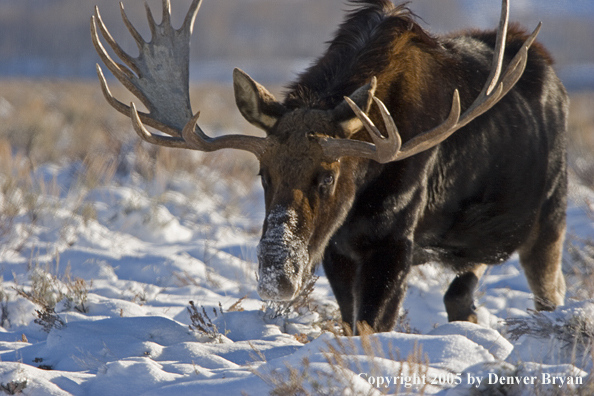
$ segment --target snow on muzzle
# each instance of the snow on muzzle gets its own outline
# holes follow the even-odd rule
[[[267,229],[258,246],[259,278],[257,292],[263,300],[288,301],[296,297],[301,288],[305,270],[309,262],[309,257],[307,245],[296,233],[297,227],[297,213],[293,210],[278,206],[272,209],[267,218]]]

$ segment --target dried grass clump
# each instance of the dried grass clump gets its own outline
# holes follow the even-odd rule
[[[577,367],[591,367],[594,356],[594,303],[589,301],[571,303],[552,312],[540,312],[529,310],[530,316],[523,318],[510,318],[505,321],[507,328],[507,337],[513,341],[518,341],[523,335],[537,340],[550,348],[550,352],[562,361],[568,362]]]
[[[5,383],[0,383],[0,388],[5,394],[12,395],[22,394],[24,389],[26,389],[28,384],[28,379],[23,379],[25,380],[18,381],[14,380],[8,383],[4,384]]]
[[[220,333],[218,326],[212,321],[217,319],[219,315],[223,316],[223,309],[221,304],[219,302],[219,309],[213,308],[212,311],[214,315],[214,319],[211,319],[208,314],[205,307],[201,306],[200,309],[195,305],[193,301],[190,301],[187,310],[190,316],[191,323],[189,326],[190,330],[191,330],[199,334],[199,335],[217,343],[224,343],[224,335]]]
[[[509,318],[505,322],[508,327],[507,335],[512,341],[516,341],[524,335],[528,335],[540,338],[547,339],[552,336],[563,343],[562,347],[571,349],[577,345],[581,349],[589,349],[592,345],[594,341],[594,318],[578,315],[563,318],[542,312],[529,310],[530,316],[526,318]]]
[[[81,313],[87,313],[89,308],[84,305],[86,304],[90,285],[84,280],[80,278],[73,278],[70,274],[70,268],[67,267],[64,275],[60,278],[50,272],[49,263],[44,270],[37,261],[33,266],[30,262],[30,278],[31,284],[27,287],[17,285],[14,289],[18,295],[30,301],[41,308],[36,310],[37,318],[34,322],[43,327],[43,330],[49,333],[53,329],[60,329],[67,326],[61,318],[55,309],[59,302],[63,305],[63,309],[68,310],[72,309]],[[56,273],[59,266],[59,256],[57,256],[55,265]]]
[[[571,297],[580,301],[594,299],[594,240],[588,239],[578,238],[574,236],[570,236],[566,244],[566,251],[568,254],[564,259],[564,266],[569,270],[565,273],[568,283],[568,291]]]
[[[325,363],[312,363],[308,357],[303,358],[298,367],[285,362],[285,367],[268,371],[264,371],[253,368],[252,372],[262,379],[270,388],[270,395],[282,396],[287,395],[319,396],[324,395],[364,395],[393,394],[395,386],[397,393],[408,393],[413,390],[401,384],[393,384],[393,388],[385,387],[369,387],[363,392],[357,373],[365,373],[370,377],[381,377],[386,375],[385,368],[379,366],[378,361],[392,360],[394,367],[394,371],[390,372],[390,376],[402,378],[416,376],[420,378],[427,377],[429,368],[429,361],[426,353],[423,353],[422,347],[416,344],[411,354],[405,357],[401,357],[399,351],[390,344],[385,351],[377,337],[366,334],[359,337],[343,337],[335,336],[330,340],[326,341],[326,347],[320,351],[325,359]],[[414,390],[415,394],[421,395],[425,394],[427,384],[421,384]]]
[[[590,238],[581,238],[569,233],[565,246],[565,250],[567,254],[563,257],[565,271],[565,275],[568,285],[568,294],[574,299],[581,301],[594,299],[594,239]],[[594,221],[594,208],[593,203],[586,200],[581,205],[590,221]]]

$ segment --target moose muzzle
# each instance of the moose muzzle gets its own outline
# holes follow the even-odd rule
[[[258,246],[259,274],[258,293],[263,300],[287,301],[294,299],[300,291],[303,281],[305,271],[308,265],[309,259],[307,244],[297,233],[297,215],[294,210],[276,206],[268,215],[266,219],[266,230],[262,237]]]

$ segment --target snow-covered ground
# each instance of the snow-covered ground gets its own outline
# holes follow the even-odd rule
[[[406,313],[397,331],[365,337],[342,338],[322,329],[335,328],[337,305],[322,271],[309,301],[294,311],[279,315],[281,308],[264,305],[255,291],[255,249],[264,212],[260,187],[234,184],[207,167],[196,176],[170,176],[149,182],[133,174],[117,175],[106,185],[90,189],[77,182],[82,167],[78,164],[41,166],[34,176],[35,183],[45,186],[34,199],[16,188],[0,194],[0,204],[6,207],[15,202],[28,202],[1,227],[0,266],[2,273],[0,345],[0,383],[6,393],[33,395],[245,395],[284,394],[390,394],[399,393],[453,395],[484,394],[489,389],[498,394],[567,394],[575,387],[571,383],[586,382],[592,367],[592,355],[574,333],[593,335],[594,305],[587,301],[569,301],[555,312],[540,315],[526,311],[533,306],[530,293],[517,259],[488,271],[477,292],[481,325],[448,322],[441,298],[453,275],[434,265],[415,269],[409,278],[409,289],[404,306]],[[591,192],[576,189],[568,212],[570,233],[582,237],[594,235],[592,222],[581,209],[581,199]],[[39,318],[44,303],[50,307],[55,299],[55,310]],[[509,329],[502,320],[513,318]]]

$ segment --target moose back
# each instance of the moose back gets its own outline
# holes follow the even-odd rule
[[[107,67],[148,109],[147,113],[138,112],[134,104],[127,105],[112,97],[100,67],[96,66],[105,98],[115,109],[130,117],[139,136],[150,143],[171,147],[207,151],[229,148],[249,151],[258,158],[265,197],[266,215],[258,249],[259,269],[258,292],[263,299],[286,300],[294,299],[318,263],[322,264],[338,302],[346,330],[356,334],[360,324],[377,331],[392,331],[405,295],[407,275],[413,265],[434,261],[449,266],[458,274],[443,297],[449,320],[477,321],[472,295],[487,265],[500,264],[517,250],[538,310],[549,309],[564,303],[565,283],[561,269],[561,256],[564,237],[567,184],[565,147],[568,98],[553,70],[551,56],[535,40],[540,24],[531,35],[516,26],[509,27],[509,1],[503,0],[498,31],[471,31],[436,38],[420,26],[406,5],[394,5],[390,0],[356,0],[324,54],[290,85],[282,102],[238,68],[233,71],[236,104],[247,121],[267,132],[265,138],[231,134],[211,139],[197,124],[198,114],[191,110],[188,85],[189,40],[201,0],[194,0],[180,30],[171,27],[169,0],[163,0],[163,17],[158,25],[147,7],[152,39],[146,43],[122,11],[124,22],[139,47],[140,55],[132,58],[112,39],[97,10],[91,21],[93,44]],[[98,31],[123,63],[115,63],[105,50],[99,38]],[[150,132],[145,124],[163,133]]]

